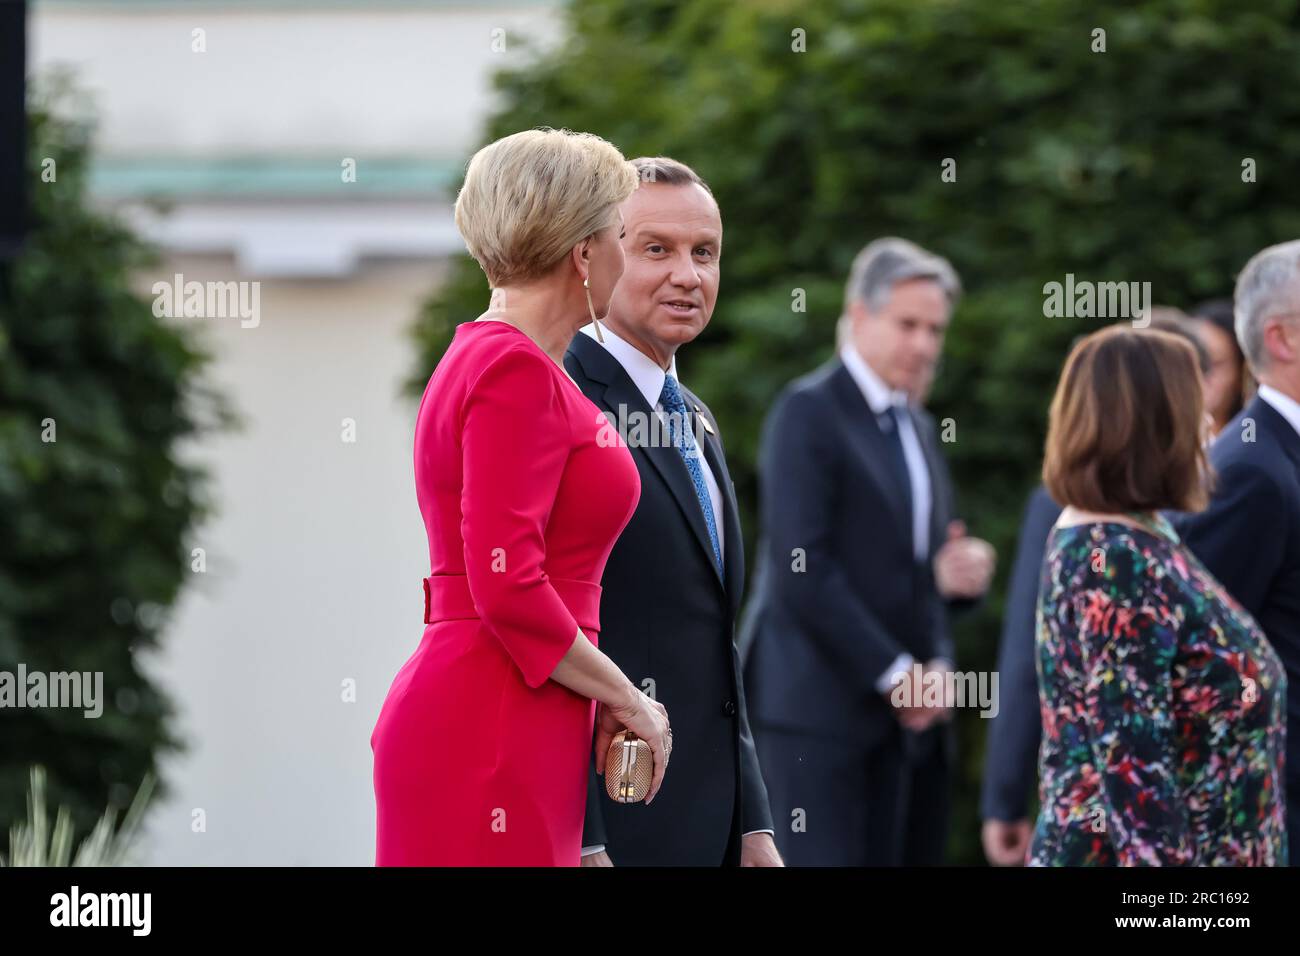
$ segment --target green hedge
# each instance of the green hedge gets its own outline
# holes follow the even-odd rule
[[[173,706],[142,669],[141,655],[156,647],[170,605],[190,573],[191,530],[208,509],[205,475],[177,458],[177,445],[233,421],[223,403],[197,383],[207,359],[181,331],[153,317],[151,304],[129,288],[130,275],[156,260],[126,229],[91,208],[85,191],[90,129],[58,117],[48,104],[35,103],[29,111],[29,166],[34,225],[24,250],[0,275],[0,671],[103,672],[103,715],[88,720],[80,709],[0,709],[0,834],[25,817],[30,766],[45,765],[51,803],[67,806],[79,834],[91,830],[109,803],[125,806],[164,750],[180,745],[168,726]]]

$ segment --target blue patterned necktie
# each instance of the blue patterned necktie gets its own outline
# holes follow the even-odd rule
[[[691,426],[691,420],[677,381],[672,375],[666,375],[659,400],[664,411],[670,439],[681,455],[689,472],[706,524],[718,569],[722,569],[722,558],[715,518],[711,500],[700,461],[700,451],[696,444]]]

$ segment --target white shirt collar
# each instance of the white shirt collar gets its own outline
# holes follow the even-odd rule
[[[1298,434],[1300,434],[1300,404],[1295,399],[1268,385],[1261,384],[1258,389],[1258,396],[1270,405],[1284,417]]]
[[[607,324],[602,324],[601,329],[604,340],[603,347],[615,358],[628,374],[651,408],[655,408],[659,403],[666,375],[671,374],[677,379],[677,372],[674,355],[667,372],[637,348],[614,333]],[[580,331],[595,339],[595,328],[590,323],[582,327]]]
[[[908,405],[907,392],[891,390],[851,344],[844,344],[839,351],[839,357],[862,392],[872,412],[878,416],[885,413],[892,405]]]

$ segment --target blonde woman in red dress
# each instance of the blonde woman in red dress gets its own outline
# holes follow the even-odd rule
[[[607,421],[568,376],[561,361],[576,329],[604,313],[624,266],[619,205],[637,187],[636,173],[615,148],[597,136],[536,129],[506,137],[481,149],[471,161],[456,206],[456,224],[493,288],[491,308],[476,320],[460,325],[426,387],[416,420],[414,464],[417,496],[428,534],[431,574],[425,581],[426,625],[419,646],[395,677],[371,737],[377,810],[377,865],[579,865],[593,720],[599,770],[611,735],[626,727],[646,740],[654,754],[654,776],[647,802],[658,792],[672,746],[665,708],[645,695],[598,649],[600,578],[612,546],[634,511],[641,490],[637,470],[625,446],[609,442]]]

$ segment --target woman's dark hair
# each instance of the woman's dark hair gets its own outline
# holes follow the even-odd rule
[[[1226,415],[1225,420],[1231,420],[1244,406],[1248,389],[1252,386],[1250,372],[1235,331],[1234,305],[1232,299],[1220,298],[1205,301],[1194,307],[1189,314],[1194,317],[1205,320],[1223,331],[1232,345],[1233,356],[1238,372],[1238,379],[1240,386]]]
[[[1205,301],[1194,307],[1189,314],[1194,317],[1206,319],[1218,327],[1228,335],[1232,342],[1238,356],[1244,358],[1237,340],[1235,330],[1234,308],[1232,300],[1220,298]]]
[[[1203,422],[1201,377],[1194,348],[1184,337],[1155,329],[1134,329],[1120,324],[1093,333],[1077,344],[1066,361],[1051,408],[1042,478],[1053,500],[1087,511],[1107,513],[1162,510],[1197,511],[1205,507],[1211,472],[1201,440]]]

